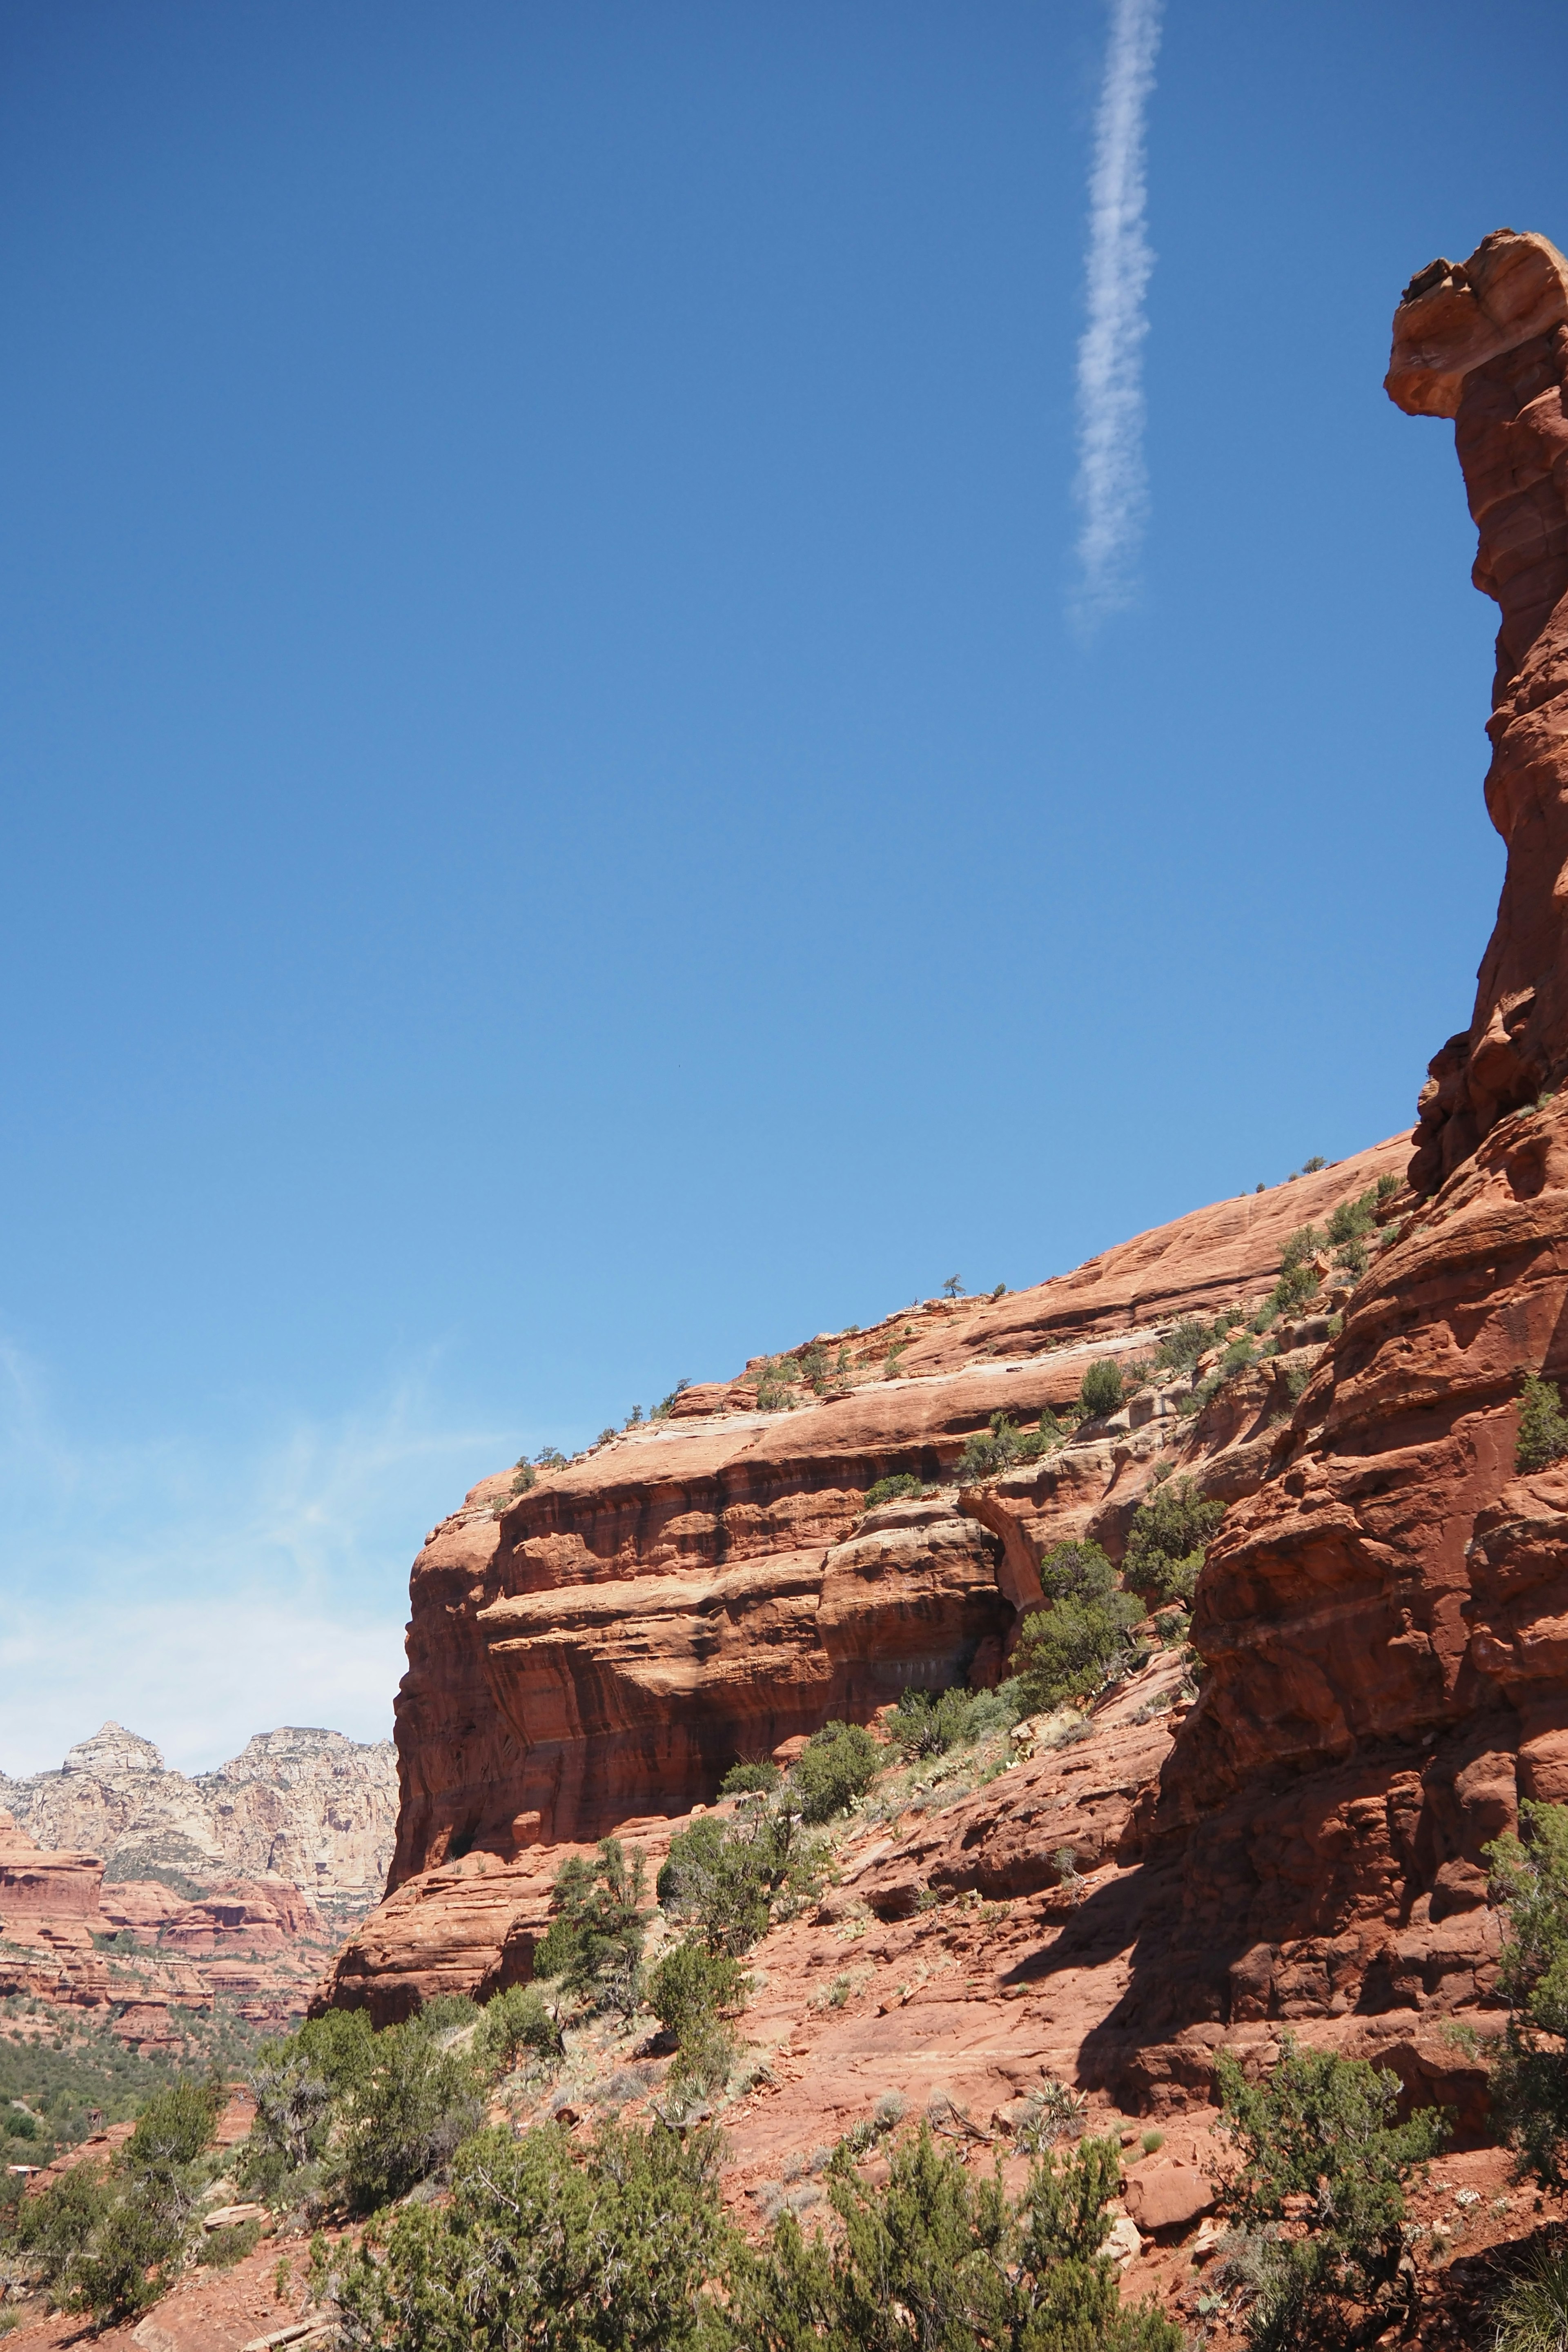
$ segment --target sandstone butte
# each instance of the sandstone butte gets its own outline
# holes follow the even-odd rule
[[[1568,264],[1543,238],[1498,231],[1461,266],[1439,260],[1415,277],[1396,309],[1388,393],[1409,414],[1449,417],[1480,542],[1474,581],[1501,606],[1486,802],[1509,858],[1470,1026],[1434,1057],[1414,1134],[1289,1184],[1194,1213],[1047,1283],[991,1302],[928,1302],[868,1333],[822,1334],[828,1389],[795,1410],[759,1410],[761,1360],[513,1496],[505,1475],[483,1479],[419,1552],[396,1730],[402,1799],[388,1896],[350,1938],[320,1999],[394,2019],[436,1990],[486,1990],[527,1976],[562,1852],[615,1828],[654,1857],[735,1757],[770,1752],[836,1715],[871,1720],[903,1684],[994,1679],[1038,1587],[1043,1551],[1085,1530],[1119,1555],[1135,1502],[1166,1464],[1228,1506],[1199,1581],[1192,1638],[1204,1664],[1196,1695],[1161,1657],[1095,1708],[1089,1738],[1028,1754],[984,1788],[841,1840],[839,1882],[815,1916],[770,1932],[743,2030],[771,2062],[727,2121],[742,2184],[864,2114],[881,2090],[944,2091],[1005,2133],[1008,2101],[1049,2072],[1107,2108],[1165,2118],[1173,2138],[1142,2210],[1195,2210],[1180,2168],[1200,2167],[1215,2045],[1273,2047],[1280,2032],[1381,2057],[1485,2137],[1484,2069],[1446,2027],[1496,2017],[1497,1924],[1481,1854],[1529,1796],[1568,1801],[1568,1465],[1515,1475],[1520,1375],[1568,1375],[1568,1094],[1552,1094],[1568,1067]],[[1022,1421],[1069,1401],[1094,1356],[1142,1359],[1175,1317],[1257,1305],[1276,1276],[1286,1234],[1385,1175],[1398,1177],[1368,1269],[1259,1363],[1184,1418],[1157,1382],[1044,1460],[962,1489],[952,1475],[964,1441],[1002,1407]],[[939,1492],[866,1513],[872,1481],[907,1469]]]

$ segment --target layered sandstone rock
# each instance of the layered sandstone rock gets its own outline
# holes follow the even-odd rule
[[[334,1731],[289,1727],[254,1737],[239,1755],[211,1773],[190,1778],[168,1769],[156,1745],[111,1722],[70,1750],[60,1770],[0,1781],[0,1798],[41,1846],[87,1848],[104,1856],[110,1882],[163,1870],[202,1884],[235,1879],[284,1878],[336,1916],[355,1916],[382,1893],[394,1840],[397,1797],[395,1754],[389,1742],[357,1743]]]
[[[1559,889],[1568,857],[1568,616],[1562,603],[1568,587],[1568,262],[1545,238],[1501,230],[1487,237],[1464,264],[1436,261],[1413,278],[1395,315],[1388,393],[1409,414],[1450,417],[1479,546],[1472,578],[1500,606],[1486,804],[1509,853],[1496,929],[1481,965],[1472,1022],[1435,1056],[1422,1097],[1412,1181],[1421,1192],[1434,1191],[1504,1113],[1530,1102],[1568,1071],[1568,953]]]
[[[78,2006],[99,2006],[107,1999],[107,1974],[93,1942],[94,1932],[101,1927],[97,1906],[104,1865],[98,1856],[78,1852],[43,1853],[7,1811],[0,1811],[0,1993],[24,1992]]]
[[[1094,1357],[1144,1358],[1170,1318],[1255,1301],[1275,1276],[1289,1233],[1399,1168],[1401,1149],[1392,1142],[1318,1174],[1196,1213],[1055,1280],[995,1302],[933,1302],[840,1343],[855,1362],[788,1411],[756,1412],[754,1379],[710,1386],[670,1420],[626,1432],[512,1500],[504,1476],[485,1480],[428,1539],[412,1571],[408,1668],[396,1709],[404,1800],[390,1885],[476,1849],[506,1859],[531,1843],[592,1838],[633,1814],[678,1811],[712,1793],[726,1766],[839,1715],[867,1717],[906,1684],[994,1678],[1020,1612],[1040,1598],[1034,1570],[1044,1546],[1092,1519],[1120,1484],[1114,1518],[1129,1514],[1156,1444],[1117,1451],[1128,1430],[1109,1430],[1019,1483],[865,1519],[864,1495],[879,1477],[903,1471],[937,1485],[997,1410],[1026,1420],[1072,1401]]]

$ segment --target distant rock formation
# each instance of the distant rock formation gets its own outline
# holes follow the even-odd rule
[[[86,1849],[103,1857],[109,1881],[174,1876],[204,1887],[219,1881],[276,1879],[292,1883],[319,1910],[336,1917],[356,1916],[382,1893],[393,1848],[397,1803],[396,1757],[390,1742],[357,1743],[332,1730],[288,1727],[255,1736],[237,1756],[214,1771],[190,1778],[168,1769],[156,1745],[111,1722],[69,1750],[62,1769],[13,1780],[0,1775],[0,1801],[42,1849]]]
[[[1486,805],[1509,853],[1495,931],[1480,967],[1472,1023],[1435,1055],[1421,1098],[1411,1180],[1417,1192],[1432,1193],[1502,1117],[1561,1084],[1568,1071],[1568,935],[1562,901],[1568,865],[1568,260],[1543,237],[1502,229],[1486,237],[1465,263],[1435,260],[1410,281],[1395,314],[1387,392],[1406,414],[1452,418],[1471,513],[1480,531],[1473,583],[1500,604]]]

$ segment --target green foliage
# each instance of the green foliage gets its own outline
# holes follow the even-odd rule
[[[815,1734],[793,1770],[793,1780],[804,1820],[810,1823],[821,1822],[847,1809],[868,1787],[877,1771],[888,1760],[885,1751],[863,1727],[834,1721]]]
[[[510,1490],[512,1496],[518,1496],[531,1490],[537,1482],[537,1472],[534,1465],[524,1457],[517,1463],[510,1483]],[[613,1430],[605,1433],[614,1435]]]
[[[1325,1169],[1328,1163],[1323,1156],[1315,1154],[1304,1160],[1302,1173],[1314,1173]]]
[[[1298,1228],[1289,1234],[1282,1250],[1280,1262],[1282,1273],[1291,1273],[1300,1269],[1324,1247],[1325,1237],[1317,1228],[1309,1223]]]
[[[756,1403],[759,1410],[768,1412],[790,1408],[795,1403],[792,1387],[796,1376],[796,1369],[792,1360],[787,1357],[768,1361],[756,1375]]]
[[[1224,1515],[1224,1504],[1201,1498],[1191,1478],[1173,1478],[1158,1483],[1150,1497],[1135,1512],[1128,1538],[1124,1571],[1127,1584],[1158,1605],[1177,1600],[1190,1601],[1209,1544]]]
[[[710,1949],[739,1958],[759,1940],[775,1912],[785,1918],[819,1895],[829,1859],[823,1841],[803,1835],[795,1794],[785,1788],[770,1805],[750,1809],[734,1823],[710,1814],[674,1835],[658,1881],[658,1900],[669,1914],[699,1925]]]
[[[570,1856],[556,1875],[552,1889],[553,1922],[533,1954],[534,1975],[542,1979],[560,1979],[564,1991],[596,2007],[633,2014],[640,2000],[642,1952],[648,1915],[642,1908],[646,1881],[645,1859],[638,1853],[629,1865],[620,1842],[612,1837],[599,1841],[596,1860]]]
[[[1121,1368],[1114,1360],[1106,1359],[1095,1361],[1086,1370],[1080,1387],[1080,1402],[1085,1414],[1090,1418],[1101,1418],[1116,1411],[1122,1401],[1122,1382]]]
[[[325,2158],[334,2108],[372,2069],[374,2038],[368,2016],[363,2011],[331,2011],[319,2019],[306,2021],[292,2036],[262,2043],[251,2075],[258,2110],[241,2163],[241,2179],[252,2194],[271,2202],[291,2201],[296,2191],[310,2184],[300,2178]]]
[[[1056,1547],[1044,1556],[1038,1572],[1043,1591],[1048,1601],[1057,1601],[1069,1598],[1081,1601],[1102,1601],[1116,1590],[1118,1573],[1103,1549],[1089,1538],[1068,1540]]]
[[[1015,1694],[1021,1713],[1029,1713],[1094,1696],[1129,1655],[1128,1629],[1143,1615],[1141,1604],[1116,1590],[1100,1596],[1080,1600],[1068,1595],[1056,1601],[1048,1611],[1026,1615],[1014,1661]]]
[[[351,2084],[342,2102],[342,2150],[337,2169],[346,2200],[357,2211],[371,2211],[396,2199],[446,2167],[458,2145],[477,2128],[483,2116],[478,2073],[468,2054],[445,2048],[423,2014],[374,2035],[368,2065]]]
[[[1521,1381],[1520,1415],[1515,1448],[1515,1468],[1523,1474],[1541,1469],[1568,1453],[1568,1418],[1562,1413],[1559,1386],[1526,1372]]]
[[[1375,1183],[1362,1194],[1337,1204],[1328,1221],[1327,1236],[1331,1244],[1342,1245],[1361,1239],[1373,1229],[1378,1201],[1378,1189]]]
[[[540,2126],[513,2140],[502,2130],[485,2131],[468,2143],[454,2166],[450,2205],[400,2211],[379,2244],[368,2239],[336,2282],[337,2300],[366,2352],[716,2352],[731,2339],[710,2295],[710,2284],[728,2270],[736,2241],[713,2189],[721,2147],[715,2132],[675,2133],[657,2125],[646,2134],[604,2126],[584,2162],[558,2126]]]
[[[1177,1321],[1157,1348],[1154,1358],[1155,1368],[1190,1372],[1205,1352],[1225,1336],[1225,1326],[1211,1327],[1200,1318],[1189,1316]]]
[[[1016,1442],[1016,1457],[1020,1463],[1035,1460],[1060,1447],[1065,1441],[1066,1432],[1055,1414],[1048,1407],[1040,1412],[1037,1430],[1019,1434]]]
[[[205,2266],[218,2268],[232,2267],[255,2250],[261,2234],[261,2222],[254,2221],[210,2231],[204,2230],[196,2250],[196,2258]]]
[[[942,1293],[949,1298],[955,1298],[962,1294],[963,1286],[961,1277],[955,1274],[944,1278],[941,1286]]]
[[[877,2189],[861,2180],[842,2147],[827,2170],[828,2195],[839,2227],[836,2242],[805,2238],[793,2214],[781,2218],[767,2251],[737,2263],[732,2289],[738,2340],[759,2352],[801,2352],[816,2344],[849,2352],[1181,2352],[1181,2332],[1150,2310],[1122,2311],[1116,2270],[1100,2251],[1110,2224],[1105,2202],[1120,2182],[1115,2143],[1087,2142],[1058,2168],[1048,2156],[1037,2163],[1021,2200],[1008,2200],[997,2177],[973,2181],[958,2155],[944,2153],[924,2125],[917,2137],[893,2148],[886,2188]]]
[[[825,1349],[819,1342],[814,1340],[802,1351],[798,1360],[801,1376],[818,1395],[825,1393],[829,1382],[829,1366]]]
[[[1391,1171],[1386,1171],[1377,1179],[1375,1189],[1376,1199],[1379,1204],[1384,1203],[1394,1196],[1400,1189],[1402,1179]]]
[[[1394,2122],[1401,2089],[1393,2073],[1331,2053],[1302,2050],[1286,2034],[1279,2057],[1266,2084],[1251,2085],[1233,2053],[1220,2052],[1215,2072],[1224,2108],[1223,2127],[1242,2153],[1242,2168],[1226,2187],[1226,2207],[1235,2224],[1252,2237],[1249,2276],[1256,2291],[1247,2316],[1250,2340],[1264,2352],[1321,2352],[1373,2340],[1397,2318],[1414,2318],[1414,2274],[1403,2256],[1404,2182],[1442,2146],[1447,2129],[1436,2109],[1417,2110],[1403,2126]],[[1279,2229],[1300,2197],[1311,2200],[1303,2234],[1285,2237]]]
[[[647,1988],[648,2003],[663,2026],[684,2050],[721,2016],[741,2006],[752,1983],[734,1958],[689,1940],[672,1948],[653,1970]]]
[[[1011,1466],[1019,1454],[1020,1439],[1016,1423],[1004,1411],[992,1414],[987,1433],[977,1433],[967,1441],[952,1474],[961,1485],[994,1475]]]
[[[11,2139],[23,2144],[10,2150],[6,2160],[41,2164],[88,2136],[91,2109],[111,2123],[130,2118],[153,2092],[173,2080],[174,2070],[167,2058],[148,2059],[124,2046],[105,2026],[95,2029],[85,2021],[74,2021],[71,2037],[63,2050],[35,2037],[0,2038],[0,2119]],[[5,2007],[15,2015],[23,2005],[14,1998]],[[11,2103],[22,2100],[29,2115]]]
[[[954,1745],[968,1745],[995,1730],[1005,1729],[1016,1718],[1016,1707],[995,1692],[951,1688],[939,1693],[907,1687],[900,1695],[896,1710],[887,1720],[887,1728],[906,1759],[940,1755]]]
[[[726,1770],[720,1783],[720,1794],[725,1796],[768,1793],[777,1787],[783,1777],[781,1768],[770,1759],[739,1760]]]
[[[668,1417],[678,1398],[692,1385],[689,1380],[684,1378],[677,1381],[674,1388],[650,1410],[650,1420],[661,1421]]]
[[[180,2080],[155,2094],[143,2109],[133,2133],[110,2163],[79,2165],[18,2208],[15,2223],[16,2242],[40,2266],[58,2307],[91,2313],[100,2326],[133,2315],[166,2292],[184,2260],[192,2235],[198,2184],[194,2167],[209,2142],[226,2095],[220,2084]]]
[[[1524,2270],[1508,2287],[1497,2306],[1494,2352],[1562,2352],[1568,2340],[1568,2252],[1553,2247],[1535,2247]]]
[[[482,2014],[481,2007],[467,1995],[447,1994],[423,2002],[418,2012],[419,2021],[428,2032],[442,2034],[462,2030],[478,2023]]]
[[[875,1481],[866,1492],[863,1507],[867,1512],[885,1503],[901,1499],[918,1497],[923,1491],[922,1481],[910,1473],[897,1473]]]
[[[552,2071],[560,2063],[565,2052],[560,2024],[535,1984],[511,1986],[495,1996],[484,2009],[473,2047],[475,2063],[493,2077],[510,2074],[529,2059]]]
[[[1525,1800],[1519,1808],[1524,1839],[1510,1832],[1484,1849],[1491,1874],[1490,1897],[1509,1910],[1509,1928],[1500,1958],[1499,1988],[1509,2005],[1510,2018],[1503,2049],[1491,2073],[1493,2111],[1519,2154],[1521,2165],[1545,2185],[1557,2188],[1568,2180],[1568,2060],[1561,2048],[1568,2021],[1568,1807]]]

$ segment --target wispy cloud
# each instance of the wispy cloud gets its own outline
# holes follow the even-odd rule
[[[286,1722],[316,1722],[370,1738],[390,1731],[392,1697],[402,1672],[407,1565],[431,1521],[452,1507],[470,1483],[515,1451],[515,1433],[452,1425],[422,1365],[331,1426],[296,1420],[226,1450],[180,1438],[132,1446],[72,1432],[53,1406],[47,1374],[19,1351],[0,1348],[0,1766],[13,1775],[59,1762],[67,1748],[111,1716],[162,1745],[173,1764],[196,1769],[234,1755],[252,1733]]]
[[[1137,557],[1148,498],[1143,446],[1142,344],[1147,332],[1145,297],[1154,258],[1146,236],[1145,122],[1160,37],[1161,0],[1111,0],[1110,40],[1095,127],[1087,263],[1087,322],[1078,350],[1079,467],[1077,497],[1081,514],[1075,616],[1086,627],[1131,602],[1137,584]]]

